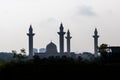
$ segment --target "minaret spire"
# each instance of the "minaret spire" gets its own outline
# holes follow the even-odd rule
[[[70,39],[73,37],[70,36],[70,32],[68,28],[66,39],[67,39],[67,52],[70,53],[71,49]]]
[[[29,56],[32,57],[33,55],[33,37],[35,34],[33,32],[32,25],[30,25],[29,32],[28,34],[27,32],[27,34],[29,38]]]
[[[65,34],[63,24],[61,22],[60,28],[60,32],[58,32],[60,45],[60,53],[64,53],[64,36]]]
[[[99,36],[98,33],[97,28],[95,28],[94,35],[93,34],[94,42],[94,52],[96,58],[98,55],[98,40]]]

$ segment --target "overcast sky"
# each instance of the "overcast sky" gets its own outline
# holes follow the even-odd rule
[[[94,32],[95,27],[98,28],[99,34],[100,36],[99,41],[99,45],[103,43],[106,43],[112,46],[120,46],[120,0],[0,0],[0,51],[11,52],[11,50],[15,50],[19,51],[19,49],[24,48],[28,51],[28,37],[26,34],[31,23],[36,34],[34,37],[34,47],[39,49],[40,48],[45,48],[48,43],[52,40],[58,47],[59,50],[59,37],[57,33],[59,31],[59,27],[61,22],[63,23],[64,29],[66,32],[68,28],[69,29],[73,38],[71,40],[72,51],[79,52],[85,52],[83,51],[93,52],[93,48],[94,48],[93,44],[93,40],[92,36]],[[66,38],[65,40],[65,52],[66,50]]]

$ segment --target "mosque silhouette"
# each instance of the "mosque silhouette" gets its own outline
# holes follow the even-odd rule
[[[31,26],[30,24],[29,33],[27,33],[27,34],[29,38],[29,56],[31,57],[35,55],[37,55],[41,57],[42,58],[47,57],[47,58],[51,56],[57,57],[56,56],[62,57],[60,56],[74,57],[75,56],[75,52],[71,52],[71,38],[73,37],[71,37],[69,29],[68,29],[67,33],[65,31],[64,33],[64,28],[62,23],[61,22],[59,30],[61,31],[57,32],[59,36],[59,51],[58,53],[57,46],[51,41],[46,47],[46,52],[44,54],[40,52],[36,53],[33,52],[33,36],[36,34],[34,33],[33,32],[32,24]],[[93,36],[94,40],[94,53],[97,58],[98,55],[98,40],[99,36],[97,30],[97,28],[95,28],[95,31]],[[65,38],[66,38],[67,42],[67,52],[64,52],[64,39]],[[65,37],[64,38],[64,36],[66,34],[68,35]]]

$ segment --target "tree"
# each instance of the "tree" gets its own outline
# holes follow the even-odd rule
[[[108,52],[108,44],[101,44],[99,48],[99,52],[101,53],[105,53]]]
[[[38,55],[34,55],[33,57],[33,61],[36,62],[40,62],[40,57]]]
[[[20,48],[20,53],[16,53],[18,52],[16,50],[12,50],[13,55],[13,59],[14,57],[17,61],[21,61],[26,58],[25,54],[26,52],[24,48],[22,48],[21,50]]]
[[[20,49],[21,54],[25,55],[26,51],[23,47],[22,49]]]
[[[13,56],[13,58],[16,58],[17,55],[17,51],[16,50],[12,50]]]
[[[99,48],[99,53],[100,51],[102,61],[104,61],[104,62],[109,60],[108,51],[108,44],[101,44]]]

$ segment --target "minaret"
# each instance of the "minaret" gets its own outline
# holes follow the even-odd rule
[[[32,25],[30,25],[29,32],[28,34],[27,32],[27,34],[29,38],[29,56],[32,57],[33,55],[33,37],[35,34],[33,32]]]
[[[71,49],[70,40],[72,37],[71,38],[70,34],[69,30],[68,30],[66,38],[67,40],[67,53],[70,53]]]
[[[94,35],[93,34],[94,42],[94,52],[96,58],[98,55],[98,40],[99,36],[98,33],[97,28],[95,28]]]
[[[60,32],[58,32],[60,45],[60,53],[64,53],[64,36],[65,34],[64,29],[62,24],[61,22],[60,28]]]

